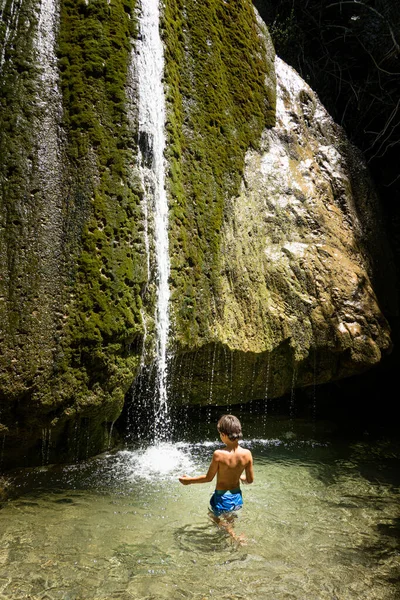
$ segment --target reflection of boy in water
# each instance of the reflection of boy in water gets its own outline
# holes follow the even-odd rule
[[[204,483],[211,482],[217,473],[216,489],[210,501],[210,511],[215,522],[222,527],[236,540],[236,536],[233,529],[233,513],[241,508],[243,502],[240,487],[240,481],[251,484],[254,480],[252,455],[250,451],[239,446],[238,441],[242,436],[241,423],[234,415],[224,415],[218,422],[217,427],[221,440],[226,446],[222,449],[215,451],[210,465],[206,475],[194,477],[184,475],[178,479],[184,485],[195,483]]]

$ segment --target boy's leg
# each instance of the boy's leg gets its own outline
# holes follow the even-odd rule
[[[233,526],[234,522],[234,516],[225,514],[218,517],[211,513],[210,512],[210,517],[216,525],[227,532],[233,539],[237,539]]]
[[[234,519],[232,515],[227,515],[222,518],[221,517],[220,523],[219,525],[234,539],[236,539],[236,533],[235,535],[233,524],[234,526]]]
[[[217,526],[227,532],[232,539],[240,545],[246,545],[247,541],[245,535],[241,534],[237,535],[234,530],[234,523],[236,515],[232,514],[224,514],[219,517],[215,516],[210,511],[210,517]]]

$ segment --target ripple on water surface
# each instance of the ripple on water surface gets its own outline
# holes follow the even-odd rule
[[[398,454],[389,443],[335,445],[283,436],[272,439],[255,438],[248,442],[255,457],[256,484],[244,488],[245,505],[235,523],[236,532],[246,535],[247,545],[237,546],[207,517],[207,506],[214,484],[181,486],[176,477],[183,472],[191,474],[204,472],[218,442],[166,444],[107,454],[80,465],[31,470],[16,479],[20,495],[4,504],[0,514],[0,598],[85,600],[94,599],[204,599],[339,600],[394,600],[400,596],[395,582],[399,574],[397,481],[393,466]]]

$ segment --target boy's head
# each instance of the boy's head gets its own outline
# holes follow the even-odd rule
[[[242,431],[241,424],[238,418],[232,415],[224,415],[218,420],[217,426],[218,432],[227,435],[230,440],[233,441],[238,440],[242,438]]]

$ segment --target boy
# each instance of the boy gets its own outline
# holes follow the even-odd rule
[[[254,480],[252,453],[238,445],[238,441],[243,436],[240,422],[234,415],[223,415],[216,425],[222,441],[226,447],[215,451],[210,465],[206,475],[194,477],[184,475],[178,479],[184,485],[195,483],[204,483],[211,482],[217,474],[216,490],[210,500],[210,510],[216,523],[224,527],[231,536],[235,538],[232,526],[232,513],[240,509],[243,504],[240,482],[251,484]]]

